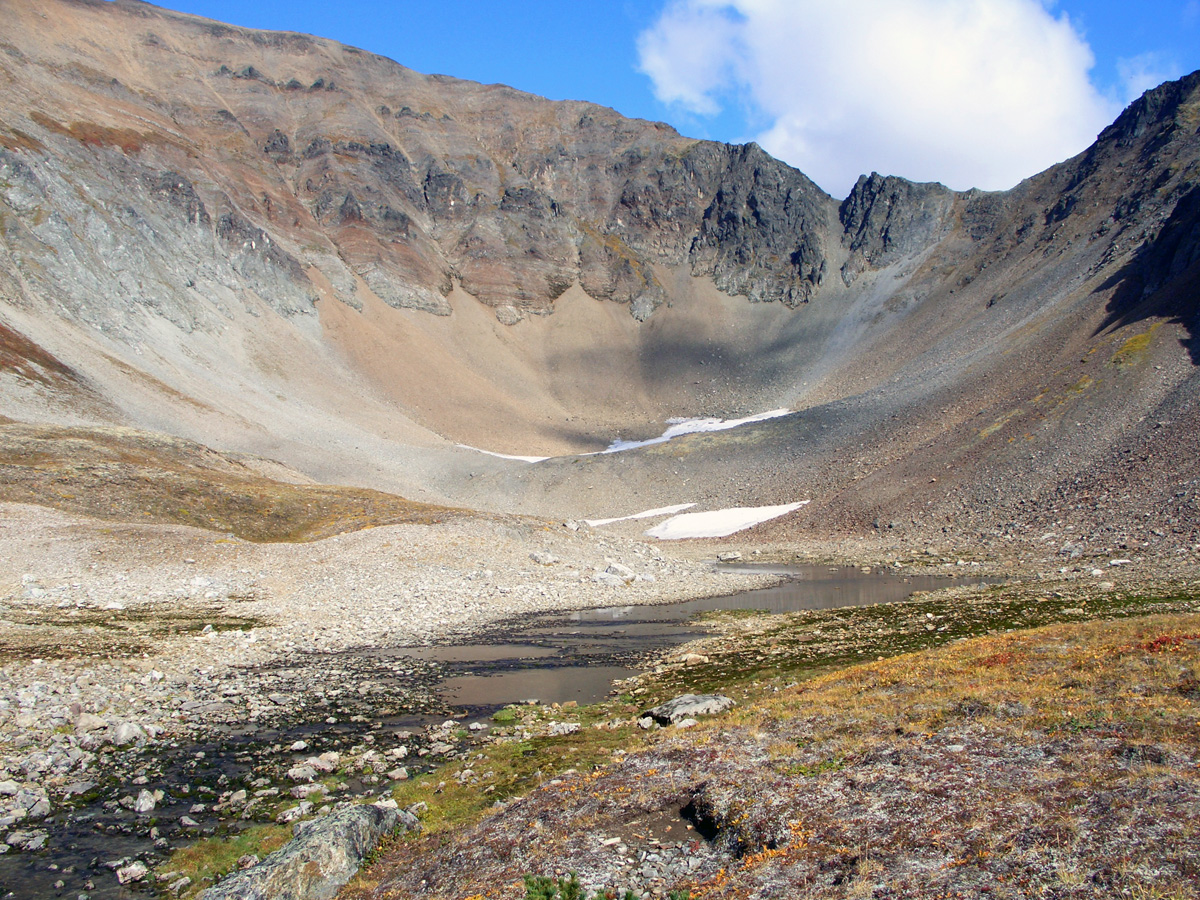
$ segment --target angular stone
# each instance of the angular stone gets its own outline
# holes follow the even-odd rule
[[[632,569],[620,563],[610,563],[604,571],[608,574],[616,577],[627,583],[634,580],[636,576]]]
[[[84,734],[106,728],[110,725],[107,720],[99,716],[90,713],[84,712],[78,718],[75,723],[76,732],[80,734]]]
[[[296,837],[281,849],[269,855],[256,865],[228,876],[219,883],[200,894],[200,900],[328,900],[358,871],[365,855],[372,851],[382,836],[396,829],[404,831],[418,827],[417,819],[410,813],[373,805],[357,805],[297,826]]]
[[[292,781],[309,783],[313,781],[317,778],[318,772],[312,765],[301,765],[290,768],[287,773],[287,777]]]
[[[149,872],[147,865],[140,861],[135,861],[116,870],[116,876],[119,883],[123,885],[133,882],[138,882],[144,880]]]
[[[313,803],[304,799],[298,805],[282,812],[276,817],[276,821],[284,824],[293,822],[308,814],[313,809]]]
[[[645,715],[664,725],[673,724],[682,720],[699,716],[720,714],[736,704],[731,698],[721,695],[706,695],[686,694],[675,698],[661,705],[646,711]]]
[[[156,799],[154,793],[148,790],[144,789],[140,791],[134,803],[134,811],[139,814],[146,814],[154,810],[156,806]]]
[[[138,724],[124,722],[111,729],[112,733],[112,740],[115,745],[119,747],[138,742],[145,741],[147,737],[146,733]]]

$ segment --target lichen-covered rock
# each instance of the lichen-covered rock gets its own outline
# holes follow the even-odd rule
[[[733,699],[723,695],[706,695],[684,694],[647,711],[644,715],[663,725],[673,724],[696,716],[720,714],[736,705]]]
[[[358,871],[363,859],[377,844],[384,835],[397,828],[407,830],[417,827],[417,820],[411,813],[378,805],[357,805],[309,822],[298,824],[293,840],[255,865],[231,875],[200,895],[201,900],[329,900]]]

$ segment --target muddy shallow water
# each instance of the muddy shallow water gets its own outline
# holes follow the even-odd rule
[[[727,571],[771,571],[787,578],[776,587],[670,605],[619,607],[530,616],[505,622],[471,644],[365,650],[340,655],[329,663],[363,670],[394,692],[386,715],[356,716],[351,708],[324,707],[306,720],[264,729],[233,729],[202,744],[181,742],[155,745],[142,755],[122,753],[124,778],[98,777],[94,791],[74,809],[59,808],[39,826],[49,832],[46,848],[37,852],[11,852],[0,857],[0,897],[143,898],[154,892],[148,883],[120,886],[107,863],[122,858],[141,858],[154,868],[169,850],[204,834],[232,833],[251,823],[212,808],[221,792],[248,786],[257,778],[286,789],[281,771],[311,753],[329,749],[346,750],[365,741],[383,752],[396,745],[421,747],[423,728],[453,715],[466,721],[482,720],[506,704],[536,699],[542,703],[595,702],[610,694],[612,680],[634,675],[647,655],[699,637],[706,633],[694,617],[708,611],[748,609],[777,613],[897,602],[917,591],[982,582],[981,577],[951,578],[861,571],[856,568],[728,566]],[[164,799],[150,819],[120,808],[115,800],[143,788],[164,790]],[[389,789],[389,780],[349,780],[335,800]],[[414,661],[418,661],[425,701],[407,708],[405,699],[414,697]],[[414,774],[442,761],[433,755],[405,759]],[[288,747],[296,740],[306,740],[312,749],[294,754]],[[177,823],[188,814],[197,825],[182,829]],[[431,692],[441,709],[428,706]],[[126,780],[136,773],[140,785]]]
[[[612,681],[635,674],[645,654],[702,637],[704,630],[694,619],[702,613],[726,610],[758,610],[774,613],[853,607],[902,601],[915,592],[983,582],[983,577],[914,576],[882,571],[865,572],[854,567],[729,565],[722,570],[779,574],[788,580],[774,587],[674,604],[600,608],[564,614],[543,614],[508,623],[494,633],[494,640],[469,645],[394,652],[445,661],[448,672],[439,692],[447,701],[475,715],[486,715],[509,703],[533,700],[546,704],[574,701],[584,704],[598,701],[609,694]]]

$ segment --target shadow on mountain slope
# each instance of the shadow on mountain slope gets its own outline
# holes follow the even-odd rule
[[[1193,186],[1180,200],[1158,235],[1143,245],[1129,263],[1102,284],[1098,292],[1116,289],[1107,307],[1108,314],[1097,333],[1152,317],[1166,318],[1187,329],[1188,337],[1182,341],[1195,364],[1200,364],[1200,186]]]

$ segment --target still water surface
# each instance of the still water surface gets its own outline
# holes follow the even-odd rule
[[[631,676],[646,653],[695,640],[706,632],[694,621],[698,614],[723,610],[757,610],[778,613],[862,606],[902,601],[917,591],[984,582],[981,577],[947,577],[897,574],[886,570],[866,572],[854,567],[722,565],[722,571],[781,574],[787,580],[774,587],[666,605],[613,607],[527,617],[495,641],[422,651],[448,664],[449,675],[441,687],[446,700],[480,716],[510,703],[534,699],[546,704],[576,701],[582,704],[598,701],[609,693],[612,680]]]

